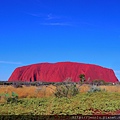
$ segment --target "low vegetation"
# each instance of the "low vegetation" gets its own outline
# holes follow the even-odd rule
[[[80,114],[84,115],[103,114],[119,114],[114,111],[119,111],[120,109],[120,89],[119,85],[108,85],[106,86],[102,84],[104,83],[101,79],[101,82],[95,81],[91,84],[83,84],[84,81],[85,83],[85,76],[80,74],[79,79],[80,77],[80,81],[79,83],[75,83],[69,78],[64,81],[64,82],[60,83],[48,84],[34,83],[34,85],[27,83],[24,85],[20,83],[16,83],[8,85],[4,85],[0,86],[0,115],[73,115]]]
[[[93,114],[97,111],[97,114],[104,114],[108,112],[112,114],[114,114],[114,111],[120,110],[120,94],[116,93],[110,93],[103,91],[105,92],[94,92],[90,94],[91,93],[82,93],[70,98],[64,97],[59,98],[54,96],[55,97],[43,98],[25,98],[19,99],[19,100],[16,104],[15,102],[9,103],[4,103],[0,104],[0,114],[9,115],[15,114],[16,115],[54,115],[54,114],[61,115],[70,115],[75,114],[73,115],[80,114],[86,115],[88,114],[92,115]]]

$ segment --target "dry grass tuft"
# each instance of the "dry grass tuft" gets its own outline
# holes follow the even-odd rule
[[[82,93],[87,92],[90,88],[90,86],[85,84],[84,83],[81,87],[80,85],[79,91]]]
[[[104,89],[109,92],[119,92],[120,94],[120,86],[119,85],[117,86],[100,86],[101,89]]]

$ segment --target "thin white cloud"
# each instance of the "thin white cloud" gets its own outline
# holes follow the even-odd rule
[[[74,26],[72,24],[68,23],[64,23],[54,22],[56,23],[52,22],[54,23],[40,23],[40,25],[53,26]]]
[[[44,19],[45,20],[49,20],[60,19],[62,17],[55,15],[51,14],[53,13],[47,14],[35,13],[30,13],[24,12],[27,14],[34,17],[40,17]]]
[[[17,62],[5,61],[0,61],[0,64],[23,64],[21,62]]]
[[[39,14],[29,14],[29,15],[37,17],[38,17],[42,16]]]
[[[62,18],[60,16],[56,16],[50,13],[51,14],[48,14],[46,19],[49,20],[58,19]]]
[[[65,19],[65,17],[61,16],[54,15],[51,13],[47,14],[35,13],[25,13],[31,16],[41,18],[41,20],[44,22],[40,23],[40,25],[53,26],[74,26],[73,23],[67,22],[68,21],[64,22],[58,22],[61,21],[63,19]]]
[[[27,14],[34,17],[44,17],[44,15],[42,14],[32,13],[24,12]]]

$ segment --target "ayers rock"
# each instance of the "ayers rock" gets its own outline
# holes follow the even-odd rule
[[[77,77],[81,74],[85,74],[86,78],[86,79],[90,78],[90,81],[97,79],[103,80],[107,82],[114,82],[112,83],[118,82],[118,80],[114,73],[112,69],[105,68],[97,65],[89,64],[80,63],[72,62],[60,62],[56,63],[44,63],[34,64],[26,66],[16,68],[10,77],[8,81],[36,81],[53,82],[61,82],[65,80],[66,78],[71,77],[74,82],[78,82],[79,81],[79,77]]]

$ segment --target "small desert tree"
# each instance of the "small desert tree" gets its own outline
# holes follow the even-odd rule
[[[82,83],[86,82],[85,81],[85,75],[84,74],[80,74],[79,76],[81,84]]]

